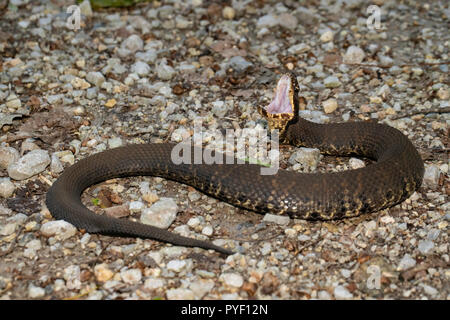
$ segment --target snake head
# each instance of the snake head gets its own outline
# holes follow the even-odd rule
[[[297,119],[299,108],[299,102],[298,95],[299,87],[295,76],[292,72],[284,75],[279,79],[276,89],[274,98],[268,106],[264,108],[258,106],[258,111],[263,117],[267,119],[270,132],[271,130],[279,130],[280,137],[283,137],[286,130],[289,124]]]

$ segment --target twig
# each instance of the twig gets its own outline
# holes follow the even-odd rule
[[[450,107],[445,107],[443,108],[438,108],[427,110],[413,111],[413,112],[402,115],[400,115],[390,118],[390,120],[396,120],[402,118],[409,117],[415,115],[422,114],[439,113],[439,114],[444,113],[450,113]]]
[[[0,257],[3,257],[7,255],[13,251],[17,243],[19,237],[21,233],[24,228],[24,226],[20,226],[20,227],[15,238],[14,239],[11,243],[8,249],[2,252],[0,252]]]

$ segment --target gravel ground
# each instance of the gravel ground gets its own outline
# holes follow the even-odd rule
[[[449,299],[449,155],[449,4],[445,1],[372,1],[383,10],[378,30],[367,25],[367,2],[358,0],[346,1],[157,1],[128,9],[105,10],[92,13],[85,4],[79,30],[68,29],[73,23],[66,11],[72,1],[43,1],[11,0],[0,14],[0,167],[0,298],[5,299],[404,299]],[[243,211],[204,195],[187,186],[158,178],[141,177],[110,180],[87,190],[82,199],[94,210],[119,217],[156,222],[178,233],[229,245],[237,253],[227,258],[201,249],[177,247],[149,240],[109,237],[83,233],[63,221],[54,221],[44,204],[45,192],[62,171],[72,163],[100,151],[130,143],[177,141],[192,135],[193,119],[202,119],[204,130],[265,127],[255,107],[269,102],[279,75],[286,70],[295,70],[301,85],[303,116],[317,122],[378,121],[398,128],[414,142],[425,162],[426,170],[423,187],[404,203],[384,211],[342,221],[310,222]],[[296,171],[338,171],[366,164],[356,159],[322,157],[314,150],[282,147],[281,167]]]

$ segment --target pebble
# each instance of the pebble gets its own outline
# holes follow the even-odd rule
[[[168,80],[172,79],[176,72],[171,66],[167,65],[165,61],[164,61],[159,64],[158,64],[156,68],[156,72],[158,76],[161,80]]]
[[[12,163],[17,162],[20,157],[19,153],[15,148],[9,147],[0,147],[0,167],[1,169],[5,169]]]
[[[5,104],[7,108],[9,108],[15,110],[20,108],[21,106],[21,102],[19,98],[14,94],[10,94],[7,99]]]
[[[337,100],[333,98],[331,98],[326,100],[322,103],[324,111],[327,114],[334,112],[337,109],[338,105]]]
[[[212,280],[206,279],[200,279],[190,283],[189,287],[195,295],[196,299],[200,299],[203,297],[214,288],[215,284],[216,283]]]
[[[9,177],[4,177],[6,178],[0,178],[0,196],[4,198],[8,198],[11,197],[14,192],[15,188],[15,186],[11,181]]]
[[[442,87],[440,88],[439,88],[436,94],[439,99],[442,100],[449,100],[450,98],[450,90]]]
[[[28,288],[28,296],[33,299],[36,299],[41,298],[45,296],[45,291],[43,288],[35,286],[32,284],[30,284]]]
[[[439,291],[435,289],[435,288],[425,284],[420,284],[420,286],[422,286],[424,290],[424,292],[428,295],[432,296],[433,297],[437,296],[439,293]]]
[[[141,215],[140,219],[142,223],[165,229],[171,225],[175,219],[178,211],[178,207],[176,203],[172,198],[168,198],[162,197],[160,200],[153,204],[150,208],[146,208]]]
[[[143,61],[147,63],[153,63],[156,61],[157,57],[157,51],[154,49],[150,49],[143,52],[138,52],[135,54],[136,58],[137,59]]]
[[[197,217],[193,217],[188,220],[187,225],[192,228],[194,228],[200,225],[200,219]]]
[[[231,58],[230,59],[227,64],[227,68],[231,68],[232,69],[239,74],[247,71],[252,68],[253,68],[253,64],[242,57],[240,56],[235,56]]]
[[[10,164],[7,169],[8,175],[12,178],[16,180],[23,180],[33,176],[45,170],[45,168],[49,165],[51,161],[47,150],[33,150],[28,153],[15,162]]]
[[[144,203],[140,201],[131,201],[129,204],[129,208],[130,212],[135,213],[141,212],[145,207]]]
[[[97,87],[100,88],[105,81],[105,78],[101,72],[92,72],[94,71],[90,72],[86,75],[86,80]]]
[[[299,43],[301,44],[294,45],[288,48],[288,52],[291,54],[298,54],[306,52],[310,50],[311,49],[308,45],[304,43]]]
[[[323,300],[331,300],[331,295],[326,291],[322,290],[318,292],[318,299]]]
[[[5,236],[6,236],[10,235],[14,233],[17,227],[17,223],[9,223],[4,225],[3,225],[1,229],[0,230],[0,235]]]
[[[121,138],[119,137],[114,137],[107,140],[108,144],[108,145],[110,149],[117,148],[123,145],[123,142]]]
[[[165,286],[165,282],[163,279],[155,278],[151,277],[153,278],[147,278],[144,283],[144,288],[148,290],[155,290],[163,288]]]
[[[339,80],[336,76],[330,76],[324,79],[324,83],[325,87],[330,88],[335,88],[341,86],[341,82]]]
[[[145,62],[141,61],[138,61],[131,66],[131,71],[139,75],[140,76],[145,76],[149,74],[151,69],[149,65]]]
[[[201,198],[201,194],[199,192],[195,191],[190,191],[188,194],[188,196],[189,200],[193,202],[197,201]]]
[[[406,270],[411,268],[415,266],[416,264],[416,260],[412,258],[409,254],[405,254],[401,260],[397,268],[400,271]]]
[[[298,23],[298,22],[297,18],[293,15],[289,13],[281,13],[277,18],[278,24],[282,27],[292,30],[293,30],[297,27]]]
[[[52,173],[61,173],[64,169],[64,168],[58,156],[57,156],[54,152],[51,157],[50,169]]]
[[[353,297],[353,296],[344,286],[340,285],[338,286],[336,286],[334,290],[334,295],[336,299],[352,299]]]
[[[108,281],[112,279],[114,275],[114,273],[113,271],[109,269],[108,265],[104,263],[100,264],[99,264],[94,267],[94,274],[96,278],[97,281],[104,282]]]
[[[177,272],[177,273],[181,271],[185,268],[187,264],[185,260],[172,260],[167,263],[167,269],[173,271]]]
[[[264,222],[269,222],[281,225],[288,225],[290,221],[290,217],[288,216],[277,215],[271,214],[265,214],[264,218],[263,219]]]
[[[353,169],[357,169],[365,167],[365,163],[364,161],[357,158],[350,158],[349,161],[349,166]]]
[[[343,62],[345,63],[354,64],[359,64],[364,60],[365,56],[365,55],[364,51],[360,48],[356,46],[349,46],[344,56]]]
[[[225,6],[222,11],[222,15],[224,19],[231,20],[233,20],[235,16],[235,12],[234,8],[227,6]]]
[[[334,35],[332,31],[330,30],[325,31],[320,37],[320,40],[323,42],[329,42],[333,40]]]
[[[424,183],[430,186],[437,186],[439,182],[440,171],[438,166],[434,165],[427,165],[426,163],[425,168],[424,177],[423,179]]]
[[[257,22],[257,26],[258,28],[262,28],[266,27],[269,28],[278,25],[278,21],[277,17],[271,14],[267,14],[269,15],[265,15],[259,18]]]
[[[63,220],[58,220],[54,221],[50,221],[45,223],[41,226],[40,231],[44,236],[49,237],[56,237],[56,238],[61,240],[65,240],[71,237],[76,233],[77,229],[71,224]]]
[[[307,172],[315,171],[318,165],[321,158],[320,150],[315,148],[299,148],[299,150],[292,154],[289,159],[289,163],[294,165],[298,165],[298,169],[301,169]]]
[[[239,274],[235,273],[225,273],[221,275],[220,278],[226,285],[232,287],[239,288],[243,285],[244,281],[243,277]]]
[[[76,289],[80,289],[81,285],[80,276],[80,267],[77,265],[70,265],[64,269],[63,277],[66,281],[66,287],[70,290]]]
[[[117,218],[125,217],[130,215],[130,211],[128,205],[126,204],[121,204],[123,205],[119,205],[105,208],[104,210],[105,214],[112,217]]]
[[[423,254],[427,254],[434,248],[434,244],[432,241],[428,240],[420,240],[418,243],[418,250]]]
[[[85,17],[89,17],[93,15],[93,11],[89,0],[84,0],[79,4],[80,12],[81,14],[87,16]]]
[[[171,289],[167,290],[166,295],[168,300],[194,300],[195,298],[195,296],[192,290],[183,288],[179,288],[175,289]]]
[[[121,48],[126,49],[133,53],[134,53],[137,51],[141,51],[143,48],[143,40],[137,35],[131,35],[121,43]]]
[[[128,269],[121,271],[120,274],[122,281],[128,284],[136,284],[140,282],[142,278],[142,273],[140,269]]]
[[[171,141],[177,142],[181,142],[188,139],[191,136],[190,131],[183,127],[179,127],[173,131],[171,137]]]
[[[213,228],[210,226],[205,226],[202,230],[202,234],[207,236],[211,236],[213,233]]]

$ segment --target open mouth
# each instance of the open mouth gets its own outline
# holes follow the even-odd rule
[[[283,75],[278,82],[273,101],[266,107],[266,112],[270,114],[293,113],[293,96],[292,81],[289,75]]]

